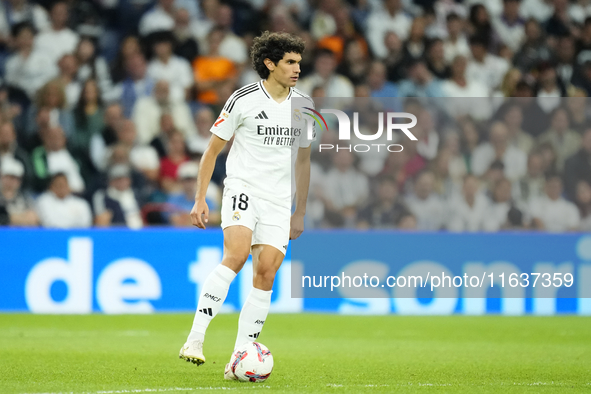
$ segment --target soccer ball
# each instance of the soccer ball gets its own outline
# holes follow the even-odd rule
[[[241,346],[234,351],[230,363],[231,370],[239,381],[262,382],[266,380],[271,374],[273,367],[273,356],[267,347],[261,343],[253,342]]]

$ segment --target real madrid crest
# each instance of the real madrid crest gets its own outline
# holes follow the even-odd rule
[[[234,213],[232,217],[232,220],[236,221],[240,220],[241,216],[239,212],[238,211],[234,212]]]
[[[295,109],[293,115],[293,119],[296,121],[301,121],[302,117],[302,115],[299,109]]]

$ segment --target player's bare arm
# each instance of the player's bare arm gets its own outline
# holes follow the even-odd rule
[[[290,239],[297,239],[302,233],[304,229],[304,219],[309,188],[310,176],[310,161],[311,147],[297,149],[298,151],[295,166],[296,192],[296,205],[294,213],[291,218],[290,229]]]
[[[205,198],[215,165],[217,157],[227,143],[228,142],[213,134],[201,160],[199,168],[199,172],[197,182],[197,190],[195,198],[195,204],[191,212],[191,220],[193,225],[199,227],[197,228],[205,229],[205,225],[208,221],[209,209]]]

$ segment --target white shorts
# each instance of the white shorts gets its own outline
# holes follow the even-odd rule
[[[223,194],[221,212],[221,225],[222,229],[232,226],[237,225],[245,226],[253,231],[252,240],[251,245],[263,244],[273,246],[285,255],[289,241],[291,213],[290,209],[261,198],[251,195],[247,192],[243,192],[232,189],[226,188]]]

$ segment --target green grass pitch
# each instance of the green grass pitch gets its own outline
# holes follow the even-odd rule
[[[159,392],[182,393],[218,392],[329,393],[401,392],[500,393],[591,392],[591,318],[570,316],[558,317],[449,316],[445,317],[300,315],[271,315],[259,340],[270,348],[275,358],[275,369],[268,382],[255,384],[223,381],[223,369],[230,356],[236,333],[237,315],[220,315],[212,323],[205,342],[206,365],[199,367],[178,359],[178,353],[192,322],[191,314],[165,314],[134,316],[52,316],[1,314],[0,319],[0,393],[148,393]]]

